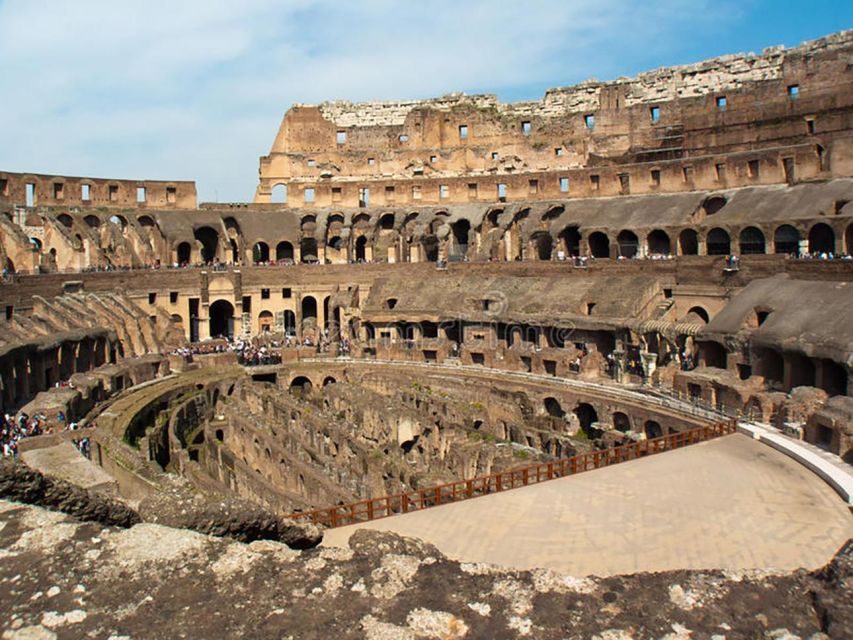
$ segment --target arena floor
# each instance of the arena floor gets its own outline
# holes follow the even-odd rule
[[[771,569],[816,568],[824,564],[847,539],[853,536],[853,515],[836,493],[817,476],[784,455],[743,435],[736,434],[698,445],[554,481],[418,512],[327,531],[323,545],[342,546],[357,528],[387,530],[429,541],[451,558],[468,562],[487,562],[520,569],[549,568],[573,575],[606,575],[675,569]]]

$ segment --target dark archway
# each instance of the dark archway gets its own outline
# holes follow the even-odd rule
[[[305,237],[300,241],[301,263],[316,263],[318,260],[318,247],[316,239],[313,237]]]
[[[366,250],[367,240],[366,236],[361,235],[357,238],[355,242],[355,258],[357,262],[366,262]]]
[[[746,228],[741,231],[739,238],[740,253],[744,255],[755,254],[764,254],[766,251],[765,237],[762,231],[756,227],[752,226]]]
[[[297,376],[290,382],[289,389],[292,394],[302,396],[310,394],[312,390],[313,386],[309,378],[302,376]]]
[[[657,421],[653,420],[647,420],[644,425],[644,431],[647,438],[649,439],[661,437],[663,436],[663,430],[661,426]]]
[[[631,424],[628,415],[622,412],[616,411],[613,415],[613,425],[616,430],[622,433],[625,433],[631,430]]]
[[[801,354],[792,353],[787,356],[791,375],[791,388],[803,386],[815,387],[816,373],[814,363],[811,358]]]
[[[295,335],[296,331],[296,316],[294,312],[290,310],[284,310],[284,330],[286,335]]]
[[[581,235],[577,226],[569,226],[562,230],[559,235],[559,238],[568,257],[575,257],[580,255],[580,243]]]
[[[598,422],[598,416],[596,411],[593,406],[588,403],[581,403],[575,408],[574,412],[580,423],[581,428],[588,437],[594,437],[594,429],[593,425]]]
[[[537,260],[546,261],[551,260],[553,242],[550,234],[544,231],[537,231],[531,238],[531,243],[534,249]]]
[[[831,360],[823,359],[820,363],[822,373],[820,386],[829,396],[846,395],[848,384],[848,375],[846,369],[841,365]]]
[[[610,258],[610,245],[608,236],[602,232],[593,232],[588,239],[589,246],[591,255],[596,258]]]
[[[636,234],[628,230],[623,230],[617,237],[619,256],[625,258],[632,258],[637,255],[639,247],[639,242]]]
[[[437,238],[434,236],[429,236],[421,241],[425,260],[429,262],[437,262],[439,254],[439,247]]]
[[[67,228],[71,228],[73,225],[73,218],[69,215],[65,213],[57,215],[57,221]]]
[[[201,255],[201,259],[203,263],[209,263],[214,261],[217,257],[217,252],[219,239],[219,235],[217,231],[210,227],[205,226],[195,230],[194,235],[195,239],[202,244]]]
[[[294,257],[294,248],[291,242],[283,241],[276,244],[276,261],[293,261]]]
[[[706,325],[710,319],[707,311],[703,307],[695,306],[689,309],[688,314],[693,314],[699,317]]]
[[[256,264],[259,263],[265,263],[269,261],[270,252],[269,251],[269,246],[264,242],[257,242],[253,247],[253,260]]]
[[[834,252],[835,236],[834,232],[830,226],[824,223],[818,223],[810,229],[808,238],[809,242],[809,252],[813,254],[826,253],[830,253]]]
[[[191,258],[191,246],[189,242],[181,242],[177,247],[176,253],[178,265],[184,265],[189,263]]]
[[[679,236],[680,253],[683,255],[698,255],[698,235],[696,231],[692,229],[684,229]]]
[[[393,213],[387,213],[382,215],[380,219],[380,228],[383,230],[393,230],[394,226],[395,218]]]
[[[720,228],[714,228],[709,231],[706,242],[708,255],[729,255],[731,252],[731,243],[729,234],[724,230]]]
[[[91,214],[84,217],[84,221],[89,227],[94,228],[99,228],[101,225],[101,220],[96,216]]]
[[[323,383],[323,387],[330,386],[328,385],[335,384],[337,382],[335,378],[331,376],[328,376],[324,378]]]
[[[462,260],[467,256],[468,246],[468,239],[470,228],[470,224],[468,220],[462,219],[451,224],[452,238],[452,242],[448,256],[450,260]]]
[[[316,299],[312,296],[306,296],[302,298],[301,306],[303,330],[305,329],[307,320],[313,320],[316,325],[318,307]]]
[[[563,410],[559,401],[552,397],[544,398],[544,407],[547,413],[550,417],[557,418],[561,418],[565,416],[565,411]]]
[[[226,337],[233,338],[234,332],[234,308],[232,304],[225,300],[217,300],[211,304],[209,308],[210,328],[210,337]]]
[[[774,253],[779,254],[795,255],[800,256],[800,244],[801,236],[798,230],[794,227],[790,225],[781,225],[774,231]]]
[[[659,229],[655,229],[648,234],[646,241],[647,241],[648,253],[654,255],[666,255],[671,254],[671,244],[670,239],[667,233]]]

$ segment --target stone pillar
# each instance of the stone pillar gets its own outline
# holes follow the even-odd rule
[[[644,384],[649,385],[651,382],[651,378],[656,369],[657,361],[657,353],[654,353],[646,351],[641,351],[640,356],[645,378],[644,380]]]
[[[626,369],[626,364],[627,353],[622,349],[617,347],[612,353],[613,359],[613,371],[614,379],[617,383],[621,383],[623,380],[623,376]]]

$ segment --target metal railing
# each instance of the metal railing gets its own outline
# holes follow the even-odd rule
[[[493,474],[412,491],[359,501],[354,503],[289,514],[289,518],[304,520],[331,528],[366,522],[398,514],[407,513],[560,478],[667,451],[710,440],[736,431],[736,420],[729,420],[655,438],[582,454],[571,457],[498,472]]]

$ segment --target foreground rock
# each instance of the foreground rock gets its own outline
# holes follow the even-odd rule
[[[596,638],[600,639],[657,638],[842,638],[853,626],[850,607],[853,572],[849,546],[823,572],[782,575],[685,571],[595,579],[566,577],[546,571],[522,572],[448,561],[432,546],[386,533],[359,531],[353,536],[350,549],[319,548],[301,552],[267,540],[244,544],[144,522],[125,530],[77,521],[65,515],[30,506],[0,501],[0,626],[2,638],[222,638],[367,638],[371,640],[438,638]]]
[[[139,506],[139,511],[144,521],[177,528],[188,529],[201,533],[221,537],[227,537],[246,543],[258,540],[270,540],[284,543],[295,549],[307,549],[317,546],[322,540],[322,532],[314,525],[295,521],[280,517],[263,508],[244,501],[225,498],[210,500],[176,488],[144,499]]]
[[[140,522],[140,517],[125,504],[88,491],[66,481],[46,476],[26,465],[8,458],[0,458],[0,498],[31,504],[42,505],[75,516],[81,520],[122,527],[128,527]]]

